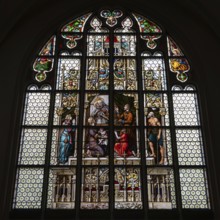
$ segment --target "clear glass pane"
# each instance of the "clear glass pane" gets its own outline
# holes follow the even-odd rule
[[[176,132],[176,139],[178,155],[178,160],[180,165],[204,165],[205,163],[204,159],[203,144],[200,130],[196,129],[177,129]]]
[[[50,94],[48,93],[38,93],[32,92],[34,93],[28,93],[27,92],[26,97],[23,122],[24,125],[47,125],[48,123],[49,110],[50,100]]]
[[[13,202],[13,206],[14,208],[23,209],[40,209],[41,207],[42,193],[43,184],[44,170],[40,168],[33,168],[35,169],[29,168],[21,168],[17,170],[16,184],[14,198]]]
[[[196,94],[192,93],[175,93],[174,92],[173,97],[174,117],[176,126],[195,126],[200,125],[198,110],[197,98]]]
[[[45,160],[46,147],[47,139],[47,129],[23,129],[20,144],[20,148],[19,155],[18,164],[27,165],[40,165],[44,164]]]
[[[182,203],[182,207],[188,209],[201,209],[210,208],[210,203],[209,201],[207,181],[206,174],[206,170],[204,169],[197,169],[193,168],[195,169],[180,169],[180,181],[181,187]]]

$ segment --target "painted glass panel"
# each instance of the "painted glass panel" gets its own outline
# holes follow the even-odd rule
[[[144,17],[138,14],[134,14],[133,12],[133,14],[135,18],[138,23],[140,32],[143,33],[160,33],[162,32],[161,28],[151,21]]]
[[[133,126],[138,125],[138,94],[136,93],[115,93],[114,98],[114,125],[119,126]]]
[[[72,125],[71,127],[68,126],[57,129],[53,129],[52,139],[51,152],[51,164],[54,165],[76,165],[77,147],[77,139],[78,131],[75,126]]]
[[[38,58],[37,57],[33,65],[33,70],[37,72],[36,74],[35,72],[35,77],[36,81],[40,82],[44,81],[47,77],[47,72],[51,72],[53,69],[54,59],[50,58],[42,57]]]
[[[90,17],[92,13],[87,13],[89,14],[86,14],[82,16],[75,19],[67,24],[63,27],[62,27],[61,31],[64,32],[83,32],[85,24],[89,17]]]
[[[115,136],[114,147],[114,161],[115,165],[139,165],[140,163],[140,140],[139,133],[138,129],[131,127],[126,126],[122,128],[115,128],[114,132]]]
[[[209,197],[207,189],[208,189],[207,182],[206,170],[197,168],[192,169],[188,168],[182,169],[181,167],[180,172],[180,180],[181,188],[182,204],[182,208],[187,209],[201,209],[210,208],[210,204]]]
[[[147,48],[151,49],[155,49],[157,46],[157,41],[155,41],[161,38],[161,35],[141,35],[141,38],[146,41],[147,41],[146,44]]]
[[[67,48],[72,49],[76,47],[77,47],[78,41],[78,40],[82,39],[83,36],[78,34],[62,34],[62,36],[61,34],[62,38],[66,39],[66,44]]]
[[[186,82],[188,80],[188,76],[187,72],[190,70],[190,66],[186,58],[180,58],[176,59],[172,58],[174,59],[169,59],[169,63],[170,69],[172,72],[177,73],[176,77],[178,81],[182,82]]]
[[[87,55],[90,56],[109,56],[109,36],[107,35],[88,35],[87,40]]]
[[[184,56],[184,55],[181,50],[178,46],[170,36],[168,36],[167,39],[168,51],[168,55],[171,56]]]
[[[54,168],[50,170],[48,188],[47,208],[56,209],[73,209],[75,208],[75,204],[76,184],[76,169],[74,168]]]
[[[76,58],[63,58],[58,60],[58,69],[57,84],[56,86],[58,90],[79,90],[80,77],[81,61],[80,59]]]
[[[79,105],[79,97],[78,93],[74,93],[68,92],[70,93],[57,93],[55,98],[54,117],[54,125],[58,125],[71,126],[78,125]]]
[[[109,124],[109,97],[107,94],[91,93],[86,93],[85,99],[84,110],[84,125],[95,126],[108,126]]]
[[[100,19],[96,17],[94,17],[91,21],[90,23],[91,27],[93,28],[88,31],[91,33],[97,33],[104,32],[108,32],[110,31],[106,28],[103,28],[102,25],[102,23]]]
[[[56,37],[55,35],[51,37],[41,50],[39,54],[41,56],[53,56],[55,53],[55,49]]]
[[[135,56],[136,54],[136,36],[132,35],[115,35],[114,38],[114,55],[117,56]]]
[[[146,164],[150,166],[151,165],[153,166],[157,164],[162,165],[172,165],[173,161],[172,156],[172,147],[170,131],[169,129],[165,129],[160,127],[153,126],[146,129],[145,130],[146,144],[145,142],[146,150]]]
[[[142,209],[143,207],[142,202],[141,191],[141,187],[140,178],[141,180],[140,173],[140,169],[135,167],[131,168],[130,167],[128,168],[115,168],[114,188],[115,194],[115,208],[118,209]]]
[[[15,191],[13,203],[13,207],[19,209],[40,209],[41,207],[42,194],[43,184],[44,169],[40,168],[18,168],[17,173]]]
[[[161,58],[148,58],[150,59],[144,58],[142,61],[142,70],[143,86],[144,90],[166,90],[167,87],[166,82],[165,73],[165,69],[164,60]]]
[[[171,209],[176,208],[175,192],[174,177],[174,173],[172,169],[170,168],[155,167],[151,168],[147,168],[147,176],[148,196],[148,204],[150,209]]]
[[[88,165],[107,165],[109,161],[109,136],[108,127],[103,127],[105,126],[100,127],[96,127],[92,126],[85,129],[84,128],[83,136],[84,136],[82,153],[83,157],[83,164]]]
[[[117,18],[121,17],[123,14],[124,13],[120,10],[116,10],[112,11],[108,10],[104,10],[100,12],[101,17],[107,18],[106,19],[106,24],[111,27],[115,26],[117,23]]]
[[[86,89],[89,90],[108,90],[109,86],[109,63],[107,59],[88,59],[87,61],[87,65],[86,84]]]
[[[133,23],[132,19],[130,17],[126,17],[121,23],[121,28],[114,29],[116,30],[113,32],[124,33],[132,33],[136,32],[132,29]]]
[[[109,172],[108,168],[104,168],[98,167],[97,168],[93,167],[89,167],[87,168],[83,168],[82,171],[82,177],[81,198],[81,209],[108,209],[109,205]]]
[[[151,115],[158,119],[157,126],[169,126],[169,114],[168,101],[167,94],[163,93],[160,93],[153,92],[149,93],[145,93],[144,96],[144,105],[145,121],[145,125],[148,125],[148,119],[149,119]],[[154,115],[151,114],[153,113]]]
[[[137,85],[136,60],[134,59],[115,59],[114,62],[114,89],[117,90],[137,90]]]

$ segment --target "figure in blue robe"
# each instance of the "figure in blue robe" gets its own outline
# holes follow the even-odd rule
[[[73,155],[74,148],[74,144],[75,128],[72,128],[72,123],[72,121],[71,123],[72,117],[69,115],[67,115],[63,124],[64,125],[66,125],[71,126],[71,127],[66,128],[65,127],[61,133],[60,137],[60,141],[58,157],[59,163],[64,164],[68,161],[69,156]]]

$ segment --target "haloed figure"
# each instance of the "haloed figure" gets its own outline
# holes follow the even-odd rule
[[[149,145],[151,152],[150,156],[155,157],[156,157],[155,150],[155,148],[157,144],[159,145],[160,155],[160,160],[159,164],[164,164],[164,149],[163,144],[162,131],[163,130],[159,127],[156,126],[161,126],[161,124],[158,119],[159,118],[156,118],[153,112],[149,112],[147,119],[147,124],[148,126],[152,126],[148,131],[148,139]],[[155,129],[154,127],[155,125]]]

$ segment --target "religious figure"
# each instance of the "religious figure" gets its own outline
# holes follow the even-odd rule
[[[71,126],[75,124],[75,119],[72,120],[72,116],[68,114],[69,115],[66,115],[64,122],[61,124],[68,126],[70,127],[68,127],[63,129],[63,130],[60,135],[60,141],[58,157],[59,163],[64,164],[68,161],[69,156],[73,155],[74,148],[74,144],[75,128],[74,128]]]
[[[98,156],[104,156],[107,150],[107,137],[108,139],[107,131],[102,128],[101,128],[98,130],[94,128],[90,128],[88,131],[88,143],[86,146],[87,151],[86,152],[87,156],[97,157]],[[93,117],[89,117],[88,121],[89,125],[94,126],[95,124],[95,120]]]
[[[120,115],[118,121],[121,125],[126,126],[131,126],[133,122],[133,115],[131,111],[130,110],[130,106],[129,104],[125,104],[124,108],[124,112]],[[115,112],[116,111],[119,109],[115,108]]]
[[[160,156],[160,160],[159,164],[164,164],[164,148],[163,144],[162,129],[159,127],[156,126],[161,126],[161,124],[158,119],[158,118],[155,117],[154,112],[149,112],[147,119],[147,125],[149,126],[153,126],[148,129],[148,139],[149,145],[151,152],[150,156],[156,158],[155,149],[157,145],[159,146]]]
[[[115,143],[114,147],[114,151],[120,156],[122,157],[127,156],[131,156],[132,154],[132,153],[129,148],[129,146],[128,139],[129,139],[128,135],[126,131],[126,129],[122,129],[120,133],[120,137],[115,130],[115,135],[119,142],[120,143]]]
[[[95,120],[96,125],[108,125],[109,118],[109,114],[108,105],[105,103],[103,98],[99,97],[95,100],[94,105],[95,109],[93,111],[90,116],[94,118]]]

